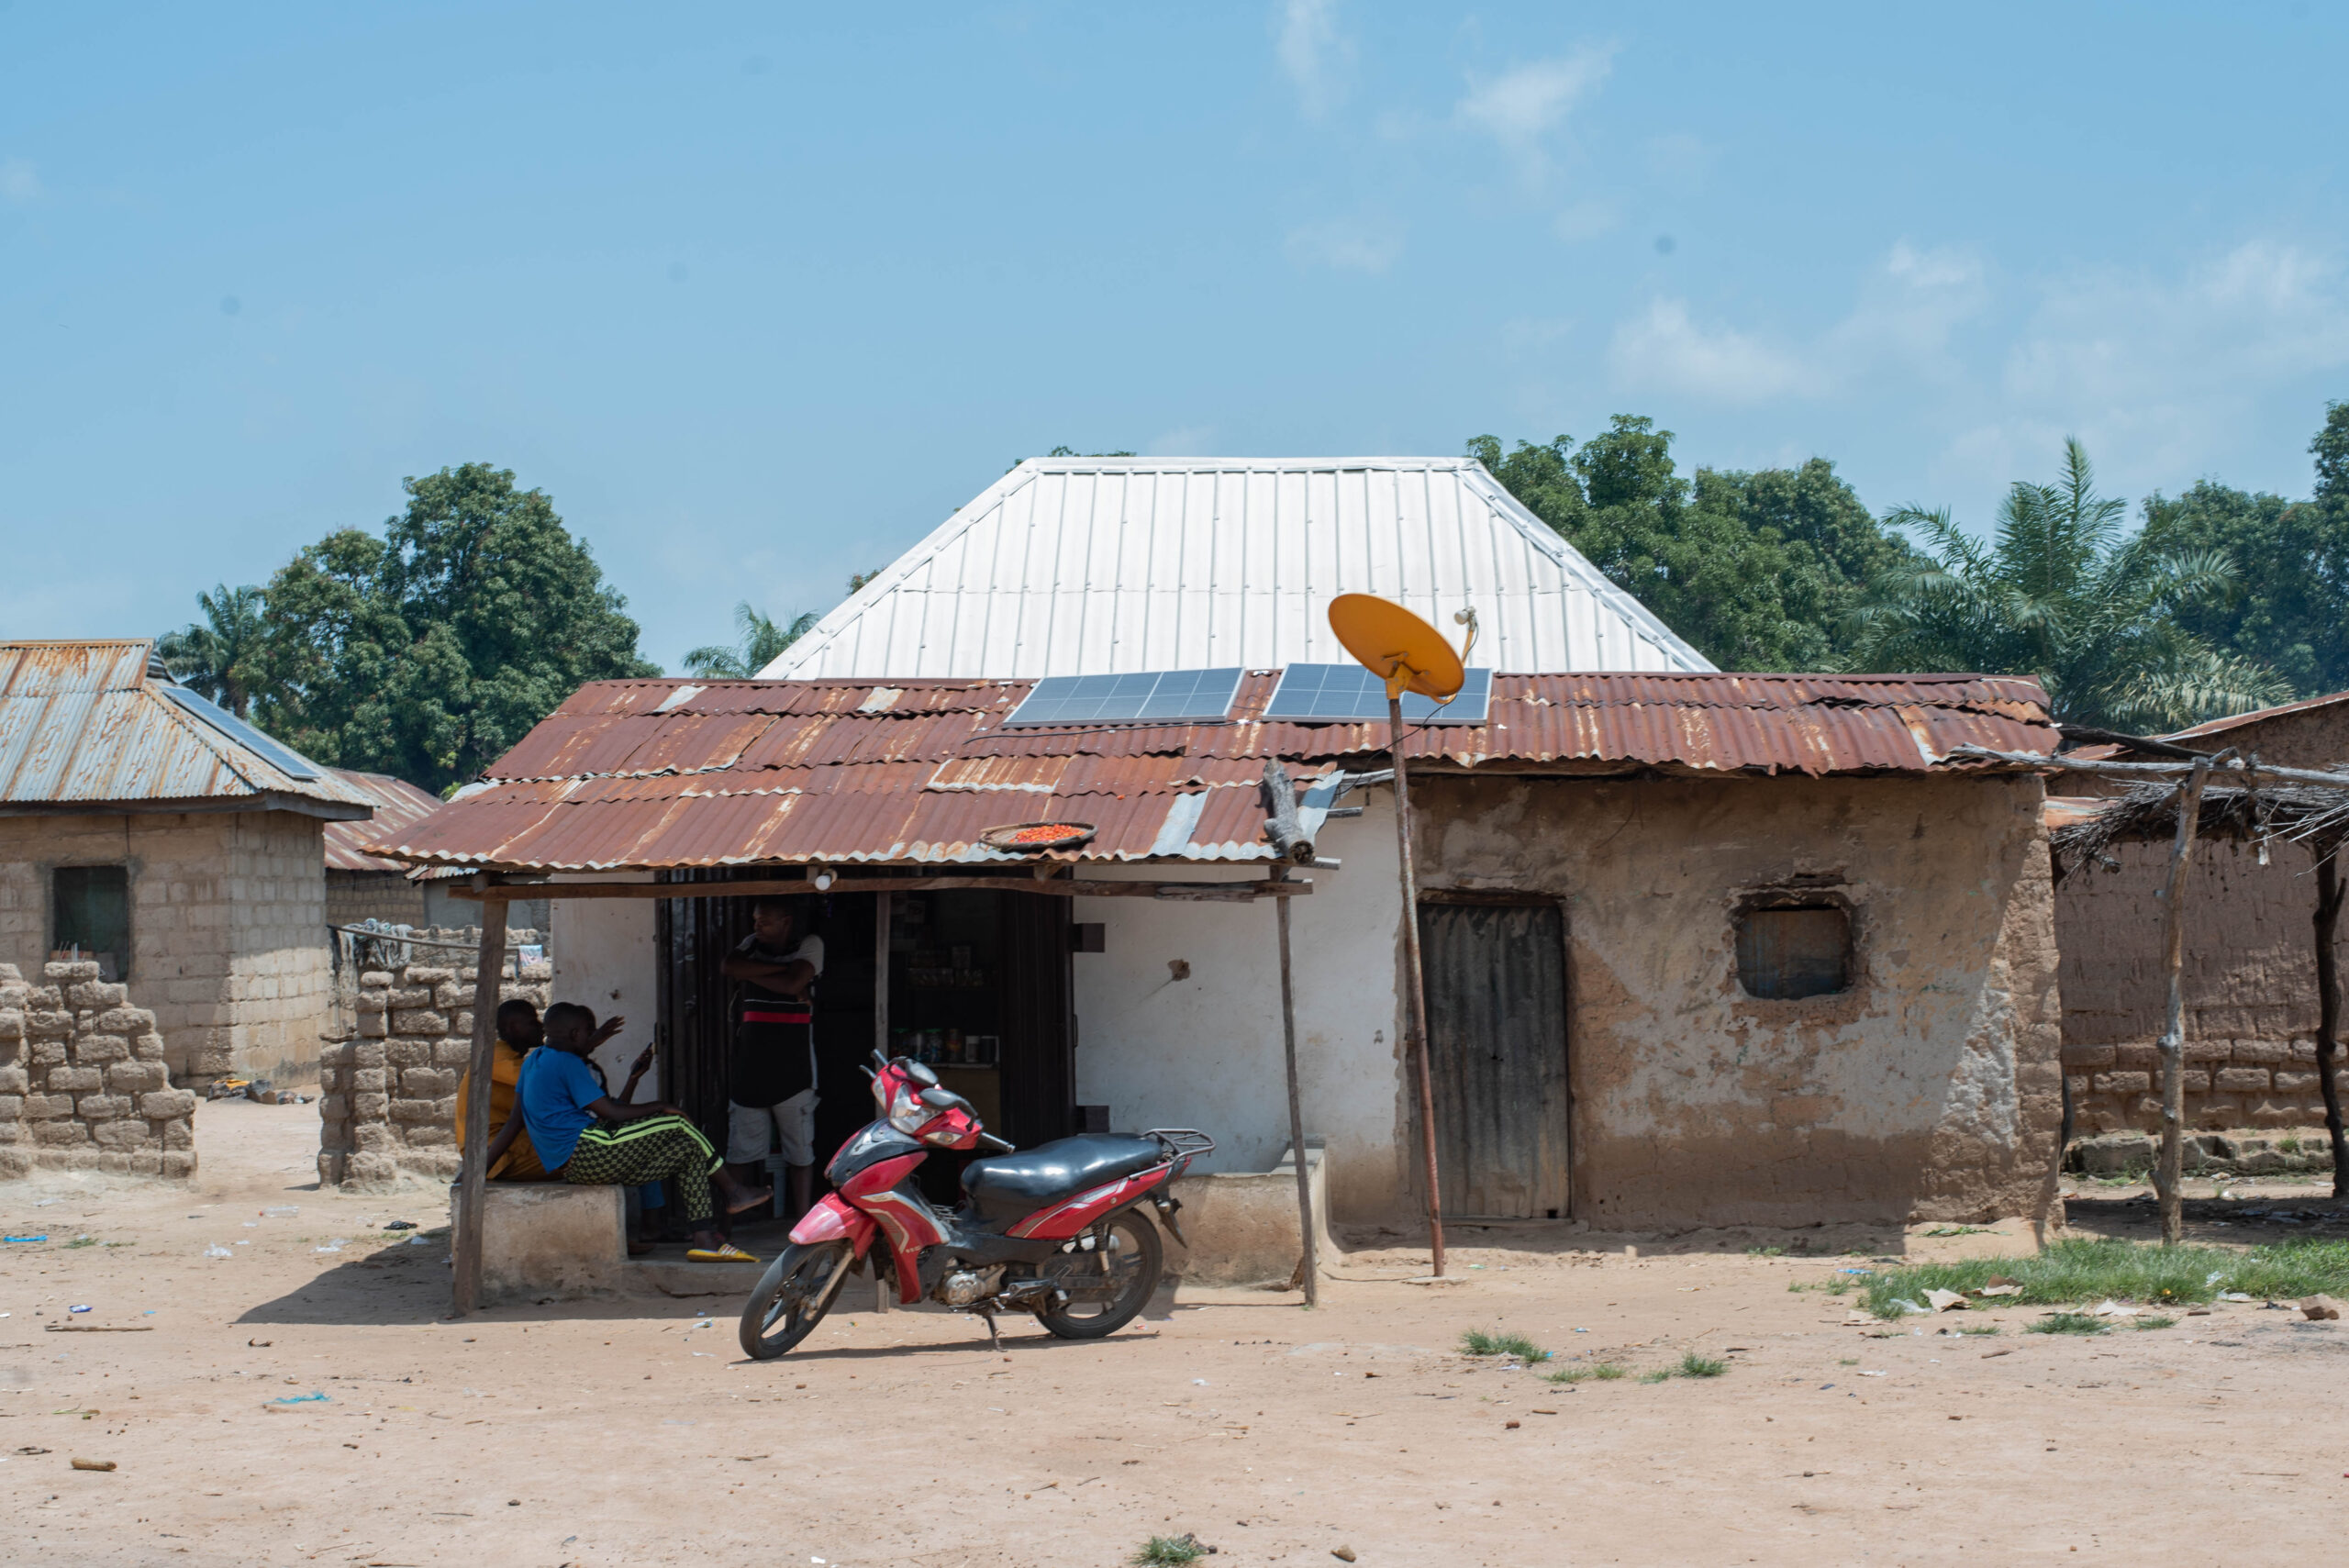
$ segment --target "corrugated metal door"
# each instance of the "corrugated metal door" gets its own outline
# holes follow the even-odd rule
[[[1568,1076],[1564,928],[1561,908],[1548,903],[1424,903],[1419,910],[1431,1036],[1431,1062],[1442,1206],[1447,1216],[1495,1218],[1564,1218],[1568,1200]]]

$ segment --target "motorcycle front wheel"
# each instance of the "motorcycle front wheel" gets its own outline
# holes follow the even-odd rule
[[[774,1360],[787,1352],[808,1335],[831,1307],[855,1258],[850,1241],[839,1240],[809,1245],[793,1244],[785,1248],[767,1268],[747,1302],[740,1322],[739,1338],[745,1353],[756,1360]]]
[[[1160,1282],[1163,1265],[1163,1249],[1156,1227],[1137,1210],[1128,1207],[1086,1232],[1093,1248],[1057,1254],[1041,1272],[1087,1288],[1087,1296],[1037,1313],[1038,1319],[1050,1333],[1064,1339],[1088,1340],[1105,1337],[1128,1324],[1145,1306]]]

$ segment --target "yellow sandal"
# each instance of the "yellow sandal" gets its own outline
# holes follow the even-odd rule
[[[755,1263],[761,1260],[728,1242],[714,1250],[698,1248],[689,1249],[685,1255],[689,1261],[705,1262],[743,1262]]]

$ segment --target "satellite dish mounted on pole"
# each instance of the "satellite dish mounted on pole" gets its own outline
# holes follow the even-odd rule
[[[1353,659],[1384,682],[1388,702],[1402,897],[1408,1005],[1407,1058],[1414,1062],[1433,1275],[1444,1275],[1445,1258],[1416,891],[1401,698],[1407,690],[1442,704],[1458,694],[1466,678],[1463,659],[1433,626],[1404,607],[1371,595],[1347,594],[1331,600],[1327,615],[1332,630]],[[1474,614],[1463,611],[1460,618],[1474,637]]]

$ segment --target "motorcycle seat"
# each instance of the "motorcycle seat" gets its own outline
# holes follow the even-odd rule
[[[1004,1155],[980,1157],[968,1162],[963,1173],[963,1184],[979,1218],[1009,1224],[1064,1198],[1147,1169],[1168,1159],[1157,1140],[1134,1135],[1088,1134],[1064,1139]]]

